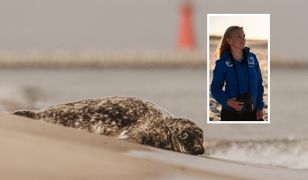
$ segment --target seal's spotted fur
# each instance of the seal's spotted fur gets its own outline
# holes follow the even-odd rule
[[[202,154],[204,151],[202,143],[203,143],[203,134],[201,129],[189,120],[181,118],[176,118],[172,115],[153,103],[143,101],[139,99],[130,97],[106,97],[108,98],[94,99],[90,99],[53,106],[46,110],[36,111],[16,111],[14,114],[36,119],[41,119],[45,121],[60,124],[64,126],[76,128],[100,134],[107,135],[116,136],[123,139],[126,139],[140,143],[175,151],[193,154]]]

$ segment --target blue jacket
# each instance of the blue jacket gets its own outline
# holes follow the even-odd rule
[[[222,105],[224,109],[234,111],[234,109],[227,105],[227,100],[234,97],[238,97],[238,88],[236,76],[236,72],[238,73],[238,77],[240,93],[248,93],[252,94],[253,98],[253,105],[254,109],[259,109],[263,110],[264,104],[263,98],[264,92],[263,82],[262,75],[260,69],[259,63],[255,54],[250,52],[249,48],[245,47],[244,52],[244,58],[241,62],[235,61],[233,59],[230,51],[226,51],[223,55],[221,59],[217,60],[213,73],[213,77],[211,85],[211,93],[215,100]],[[249,72],[249,77],[247,76]]]

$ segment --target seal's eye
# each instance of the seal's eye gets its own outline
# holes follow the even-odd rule
[[[183,132],[180,137],[182,139],[187,139],[188,137],[188,133],[184,132]]]

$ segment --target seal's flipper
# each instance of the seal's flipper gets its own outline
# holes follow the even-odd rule
[[[26,110],[18,110],[20,111],[16,111],[12,113],[16,115],[22,116],[33,119],[39,119],[38,115],[34,112]]]

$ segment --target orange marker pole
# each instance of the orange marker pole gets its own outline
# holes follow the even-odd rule
[[[193,25],[193,7],[191,2],[190,1],[186,1],[182,4],[181,9],[181,19],[180,34],[177,46],[180,49],[185,49],[192,50],[196,47],[194,34]]]

